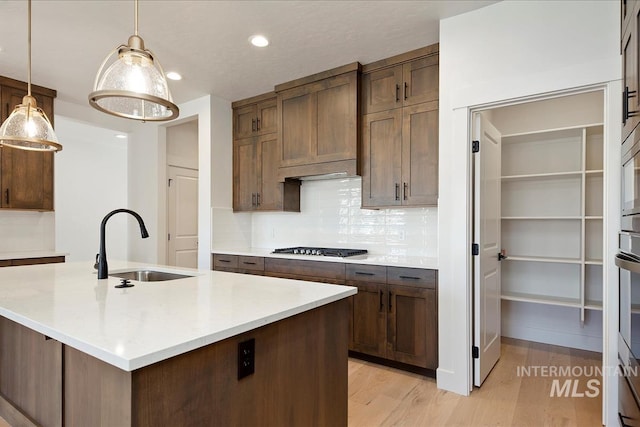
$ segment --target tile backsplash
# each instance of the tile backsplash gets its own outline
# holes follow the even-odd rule
[[[0,211],[0,252],[12,252],[54,250],[55,246],[55,214],[51,212],[7,211]]]
[[[303,181],[301,189],[301,213],[275,212],[258,212],[251,214],[251,246],[258,248],[272,248],[296,246],[346,247],[350,248],[367,249],[371,254],[390,255],[407,255],[431,257],[437,257],[437,208],[400,208],[375,210],[361,209],[361,178],[350,178],[319,181]]]

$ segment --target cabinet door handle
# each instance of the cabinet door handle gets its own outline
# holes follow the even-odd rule
[[[10,196],[9,189],[8,187],[5,191],[5,201],[8,206],[10,202]]]
[[[260,120],[258,117],[256,120],[256,130],[259,131],[260,129]]]
[[[408,86],[408,85],[405,81],[404,86],[404,100],[407,100],[408,98],[407,92]]]
[[[380,307],[379,309],[381,313],[384,309],[383,300],[383,294],[382,290],[379,290],[379,302]]]
[[[395,199],[396,201],[400,200],[399,191],[399,185],[397,182],[395,185]]]
[[[256,205],[259,206],[260,206],[261,202],[260,197],[260,193],[256,193]]]
[[[399,94],[400,89],[400,85],[398,84],[396,84],[396,102],[400,101]]]
[[[628,103],[629,98],[636,96],[637,91],[630,91],[627,85],[623,92],[623,115],[622,113],[623,119],[623,124],[626,124],[627,119],[637,115],[638,111],[630,111]]]
[[[388,309],[391,314],[392,311],[392,293],[393,292],[389,291],[388,296]]]
[[[355,275],[374,276],[375,275],[374,273],[364,272],[357,271],[356,270]]]
[[[252,132],[255,132],[256,130],[256,120],[254,119],[252,119]]]
[[[406,182],[404,183],[403,184],[403,198],[406,202],[407,198],[408,188],[408,184]]]
[[[252,206],[256,206],[256,193],[252,193]]]
[[[412,276],[408,276],[400,275],[399,277],[400,279],[417,280],[421,280],[421,278],[419,277]]]

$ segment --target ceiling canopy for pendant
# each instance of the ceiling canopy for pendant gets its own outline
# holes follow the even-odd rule
[[[37,106],[36,100],[31,94],[31,0],[28,0],[28,66],[27,95],[23,97],[22,103],[16,106],[8,118],[4,121],[0,127],[0,145],[26,150],[41,151],[58,151],[62,150],[62,146],[58,141],[57,137],[48,118],[42,109]]]
[[[121,45],[109,53],[103,62],[96,76],[93,91],[89,96],[90,105],[100,111],[120,117],[144,121],[164,121],[176,118],[179,114],[179,108],[173,103],[165,74],[160,64],[151,51],[145,48],[143,39],[138,35],[138,0],[134,0],[134,35],[130,36],[126,45]],[[117,56],[114,62],[109,62],[117,51]]]

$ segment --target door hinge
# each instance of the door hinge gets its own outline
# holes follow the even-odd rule
[[[472,143],[472,153],[476,153],[479,152],[480,146],[480,144],[478,140],[473,140]]]
[[[171,240],[171,236],[169,232],[168,237],[169,242]]]
[[[479,255],[479,245],[477,243],[473,243],[472,246],[472,255]]]
[[[473,346],[472,349],[472,355],[473,359],[475,359],[479,358],[479,348],[477,346]]]

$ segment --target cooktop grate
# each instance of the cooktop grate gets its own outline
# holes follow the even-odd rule
[[[361,249],[328,248],[310,247],[291,247],[289,248],[283,248],[275,249],[272,253],[279,254],[295,254],[308,255],[323,256],[346,257],[368,254],[368,250]]]

